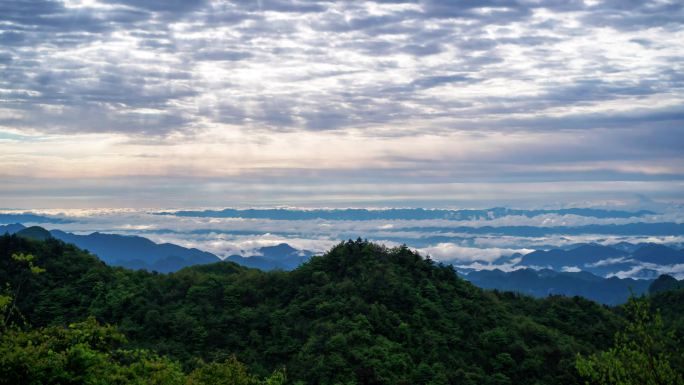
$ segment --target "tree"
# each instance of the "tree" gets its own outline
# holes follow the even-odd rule
[[[576,367],[581,376],[587,380],[587,384],[616,385],[683,385],[682,368],[674,369],[672,351],[668,346],[677,345],[671,343],[675,337],[673,332],[666,332],[659,311],[652,315],[649,310],[649,302],[644,298],[639,299],[632,297],[626,306],[630,320],[624,330],[616,334],[614,348],[586,357],[577,354]]]
[[[224,362],[215,362],[207,364],[202,363],[199,367],[189,374],[186,384],[189,385],[282,385],[285,381],[285,375],[283,370],[276,371],[269,377],[262,381],[255,376],[249,374],[247,367],[236,359],[233,355]]]
[[[24,283],[33,275],[44,273],[45,269],[34,264],[35,257],[31,254],[17,253],[19,254],[12,254],[11,259],[13,262],[21,266],[19,282],[14,289],[7,283],[4,294],[0,294],[0,332],[8,326],[12,316],[16,308],[16,302]]]

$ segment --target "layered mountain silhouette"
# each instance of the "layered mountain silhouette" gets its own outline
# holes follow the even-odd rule
[[[220,258],[214,254],[194,248],[187,248],[171,243],[158,244],[145,237],[102,233],[96,232],[86,235],[80,235],[57,230],[50,231],[38,226],[26,227],[19,223],[0,226],[0,235],[6,233],[19,235],[23,237],[35,240],[44,240],[51,237],[73,244],[94,254],[109,265],[136,269],[143,269],[165,273],[176,271],[188,266],[218,262]],[[231,255],[226,259],[235,262],[244,266],[256,268],[266,271],[273,270],[292,270],[310,258],[314,253],[310,251],[296,249],[285,243],[277,245],[261,247],[255,251],[254,255],[249,256]]]
[[[652,280],[620,279],[615,277],[609,278],[603,278],[587,272],[559,272],[547,269],[540,270],[528,269],[523,269],[507,272],[496,269],[492,270],[473,271],[463,276],[477,286],[484,288],[518,292],[540,298],[551,295],[580,296],[605,304],[614,305],[626,302],[631,294],[640,295],[648,292]]]
[[[656,278],[659,274],[651,268],[655,265],[662,267],[676,265],[684,263],[684,251],[663,245],[651,243],[644,243],[636,245],[622,243],[615,246],[605,246],[594,244],[584,244],[568,249],[539,250],[523,255],[517,265],[521,267],[545,268],[557,271],[574,270],[580,270],[603,276],[615,275],[620,272],[630,271],[642,278]]]
[[[73,221],[69,219],[52,216],[48,216],[35,214],[31,213],[0,213],[0,223],[9,223],[13,222],[20,223],[20,222],[27,223],[52,223],[56,224],[63,223],[72,223]],[[0,234],[5,234],[2,230],[2,226],[0,226]]]
[[[6,233],[13,234],[26,228],[25,226],[19,223],[13,223],[15,224],[0,225],[0,235],[2,235]]]
[[[232,255],[226,258],[226,260],[234,262],[244,266],[255,268],[266,271],[275,270],[293,270],[313,256],[313,252],[305,250],[298,250],[285,243],[278,244],[280,245],[262,247],[258,250],[259,254],[247,257],[236,255]]]
[[[548,214],[569,215],[574,215],[597,218],[621,218],[642,217],[646,215],[654,214],[654,212],[645,210],[635,211],[610,210],[587,208],[571,208],[552,210],[541,209],[537,210],[526,210],[495,207],[487,209],[471,209],[457,210],[413,208],[368,210],[370,209],[325,209],[303,210],[281,209],[235,209],[191,211],[164,212],[160,215],[172,215],[188,217],[250,218],[254,219],[299,220],[321,219],[330,220],[376,220],[380,219],[389,220],[415,220],[436,219],[459,220],[490,219],[513,215],[531,217]]]
[[[663,245],[650,243],[634,244],[623,242],[616,245],[580,244],[564,249],[538,250],[525,255],[518,254],[503,258],[500,262],[517,260],[516,271],[506,272],[500,270],[486,271],[472,271],[464,276],[477,286],[494,289],[519,292],[537,297],[559,294],[569,296],[579,295],[606,304],[616,304],[625,302],[631,290],[636,294],[647,293],[650,284],[661,274],[654,267],[662,271],[664,266],[675,266],[684,262],[684,251]],[[23,237],[35,240],[43,240],[52,237],[88,250],[110,265],[161,272],[173,272],[189,266],[217,262],[222,259],[212,253],[168,243],[158,244],[144,237],[102,233],[98,232],[82,235],[56,230],[49,231],[37,226],[27,227],[16,223],[0,226],[0,234],[15,233]],[[262,247],[249,256],[232,255],[224,259],[241,265],[266,271],[275,270],[292,271],[315,255],[312,251],[299,250],[285,243],[272,246]],[[673,283],[664,278],[658,278],[656,287],[671,287]],[[628,271],[631,278],[620,279],[613,275]]]
[[[96,232],[86,235],[79,235],[56,230],[51,230],[52,236],[65,242],[74,244],[95,254],[105,262],[111,265],[120,266],[135,269],[144,269],[161,272],[168,272],[175,271],[188,266],[216,262],[221,259],[211,253],[193,248],[187,248],[169,243],[158,244],[144,237],[102,233]]]
[[[146,238],[137,236],[129,236],[96,232],[86,235],[80,235],[57,230],[50,231],[38,226],[26,227],[20,224],[13,224],[0,227],[0,234],[8,233],[35,240],[44,240],[51,237],[70,243],[87,250],[98,256],[101,260],[110,265],[125,267],[133,269],[144,269],[152,271],[165,272],[176,271],[184,267],[201,264],[217,262],[221,259],[211,253],[192,248],[187,248],[169,243],[158,244]]]
[[[20,230],[15,233],[22,237],[34,240],[38,240],[43,241],[52,238],[52,236],[49,231],[41,227],[37,226],[30,226],[32,227],[27,227]]]
[[[678,280],[673,277],[669,275],[662,275],[652,282],[648,290],[650,295],[654,295],[660,293],[676,290],[684,288],[684,280]]]

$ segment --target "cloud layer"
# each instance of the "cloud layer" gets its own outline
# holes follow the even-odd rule
[[[459,183],[618,182],[623,184],[599,199],[624,198],[625,194],[646,193],[666,200],[682,200],[684,129],[684,5],[679,1],[470,1],[458,3],[443,0],[354,2],[344,1],[260,1],[20,0],[0,3],[0,176],[9,181],[0,188],[1,198],[15,206],[34,206],[45,199],[36,192],[21,195],[15,191],[45,191],[53,186],[52,179],[82,180],[82,190],[71,187],[43,194],[65,206],[99,205],[125,198],[127,186],[134,186],[150,196],[168,196],[163,203],[172,205],[189,192],[188,183],[210,193],[199,204],[219,203],[228,184],[273,186],[279,193],[261,201],[306,203],[306,197],[294,197],[290,189],[312,185],[339,186],[321,194],[344,202],[384,202],[383,197],[359,198],[342,186],[397,182],[418,185]],[[413,194],[385,202],[444,202],[451,193],[443,192],[436,197]],[[466,188],[458,189],[455,195],[490,194],[492,202],[506,196],[493,188]],[[579,196],[557,198],[564,201],[583,198]],[[658,189],[643,187],[656,181]]]

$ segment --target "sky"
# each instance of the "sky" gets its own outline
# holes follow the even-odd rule
[[[0,208],[193,207],[295,206],[302,207],[491,207],[495,205],[547,207],[629,205],[652,202],[684,203],[684,1],[538,1],[474,0],[374,1],[141,1],[84,1],[0,0]]]

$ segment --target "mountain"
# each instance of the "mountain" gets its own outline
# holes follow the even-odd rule
[[[0,235],[6,234],[7,233],[9,234],[13,234],[17,232],[26,228],[25,226],[19,223],[13,223],[15,224],[0,225]]]
[[[611,247],[616,249],[627,253],[631,253],[633,252],[641,246],[638,244],[634,244],[627,242],[622,241],[616,244],[611,245]]]
[[[36,240],[46,240],[52,238],[52,236],[49,231],[39,226],[32,226],[20,230],[16,232],[16,235],[25,238]]]
[[[199,264],[211,263],[221,261],[216,255],[193,248],[187,248],[169,243],[158,244],[146,238],[137,236],[128,236],[96,232],[86,235],[79,235],[56,230],[51,230],[52,236],[65,242],[72,243],[95,254],[105,262],[111,265],[139,269],[146,269],[151,271],[166,272],[176,271],[184,267]]]
[[[255,268],[266,271],[275,270],[290,270],[294,269],[309,259],[314,253],[304,250],[300,251],[285,243],[278,244],[280,245],[261,247],[258,251],[259,254],[247,257],[236,255],[232,255],[226,258],[226,260],[234,262],[244,266]]]
[[[24,320],[34,327],[50,327],[73,324],[90,316],[116,326],[129,338],[124,348],[131,350],[143,347],[180,361],[189,371],[201,361],[224,360],[234,355],[260,377],[278,368],[286,368],[288,383],[341,384],[583,384],[574,365],[578,353],[588,354],[608,349],[613,343],[613,336],[624,323],[621,313],[582,298],[551,297],[542,300],[510,293],[485,291],[458,277],[453,267],[440,265],[403,247],[390,249],[361,240],[345,242],[289,272],[263,272],[227,262],[193,266],[167,275],[109,267],[93,256],[59,240],[34,241],[16,236],[0,236],[0,281],[13,287],[23,283],[16,305]],[[13,253],[35,254],[34,263],[46,272],[28,275],[26,266],[10,257]],[[667,320],[682,316],[678,313]]]
[[[0,227],[0,234],[7,233],[11,234],[18,233],[24,236],[41,239],[51,236],[68,243],[72,243],[81,248],[91,251],[108,264],[133,269],[142,269],[161,272],[173,272],[192,265],[219,262],[220,258],[211,253],[192,248],[187,248],[169,243],[158,244],[146,238],[138,236],[129,236],[96,232],[86,235],[79,235],[58,230],[49,231],[37,226],[27,228],[20,224],[13,224]],[[225,259],[244,266],[256,268],[267,271],[272,270],[292,270],[310,258],[315,253],[305,250],[298,250],[285,243],[258,248],[256,255],[245,257],[238,255],[231,255]]]
[[[641,217],[654,214],[654,212],[643,210],[631,212],[631,211],[597,209],[585,208],[574,208],[550,210],[527,210],[496,207],[488,209],[474,209],[457,210],[413,208],[397,209],[379,209],[375,210],[361,209],[324,209],[302,210],[280,209],[235,209],[192,211],[160,212],[159,215],[171,215],[189,217],[246,218],[255,219],[292,220],[310,220],[314,219],[359,221],[366,220],[427,220],[431,219],[464,220],[491,219],[509,216],[520,216],[531,217],[548,214],[567,215],[573,215],[597,218],[622,218]]]
[[[55,224],[64,223],[72,223],[73,221],[68,219],[50,216],[39,215],[30,213],[0,213],[0,223],[24,222],[25,223],[51,223]]]
[[[631,257],[638,261],[663,265],[679,264],[684,263],[684,251],[674,249],[660,244],[648,243],[642,245],[631,254]]]
[[[582,244],[570,249],[537,250],[522,256],[517,266],[521,267],[546,268],[558,271],[564,271],[570,268],[576,268],[597,275],[605,277],[621,273],[629,273],[629,277],[643,279],[654,279],[659,276],[661,270],[668,270],[669,265],[673,273],[677,271],[675,265],[684,263],[684,251],[660,244],[648,243],[634,245],[623,242],[617,245],[607,246],[592,244]],[[657,265],[659,269],[655,270],[653,265]]]
[[[550,295],[581,296],[604,304],[613,305],[625,303],[632,293],[639,295],[647,292],[652,281],[648,280],[609,278],[603,278],[587,272],[558,272],[547,269],[540,270],[528,269],[522,269],[506,272],[497,269],[493,270],[472,271],[463,277],[478,286],[483,288],[517,292],[542,298]]]
[[[549,267],[555,270],[562,270],[563,267],[570,266],[582,266],[598,262],[602,260],[613,258],[618,258],[627,255],[627,253],[610,247],[593,244],[585,244],[569,250],[555,249],[547,251],[540,250],[532,252],[523,256],[519,264],[523,266],[530,266]]]
[[[669,275],[661,275],[651,283],[648,289],[648,293],[652,295],[655,294],[671,291],[680,289],[684,289],[684,280],[679,281],[673,277]]]
[[[216,262],[220,260],[216,255],[193,248],[187,248],[169,243],[158,244],[146,238],[137,236],[128,236],[95,232],[88,235],[79,235],[58,230],[49,231],[39,226],[34,226],[27,228],[21,224],[0,225],[0,234],[16,234],[26,237],[42,240],[52,237],[74,244],[81,248],[89,250],[95,254],[102,260],[110,265],[125,267],[133,269],[144,269],[152,271],[165,272],[176,271],[188,266]]]

